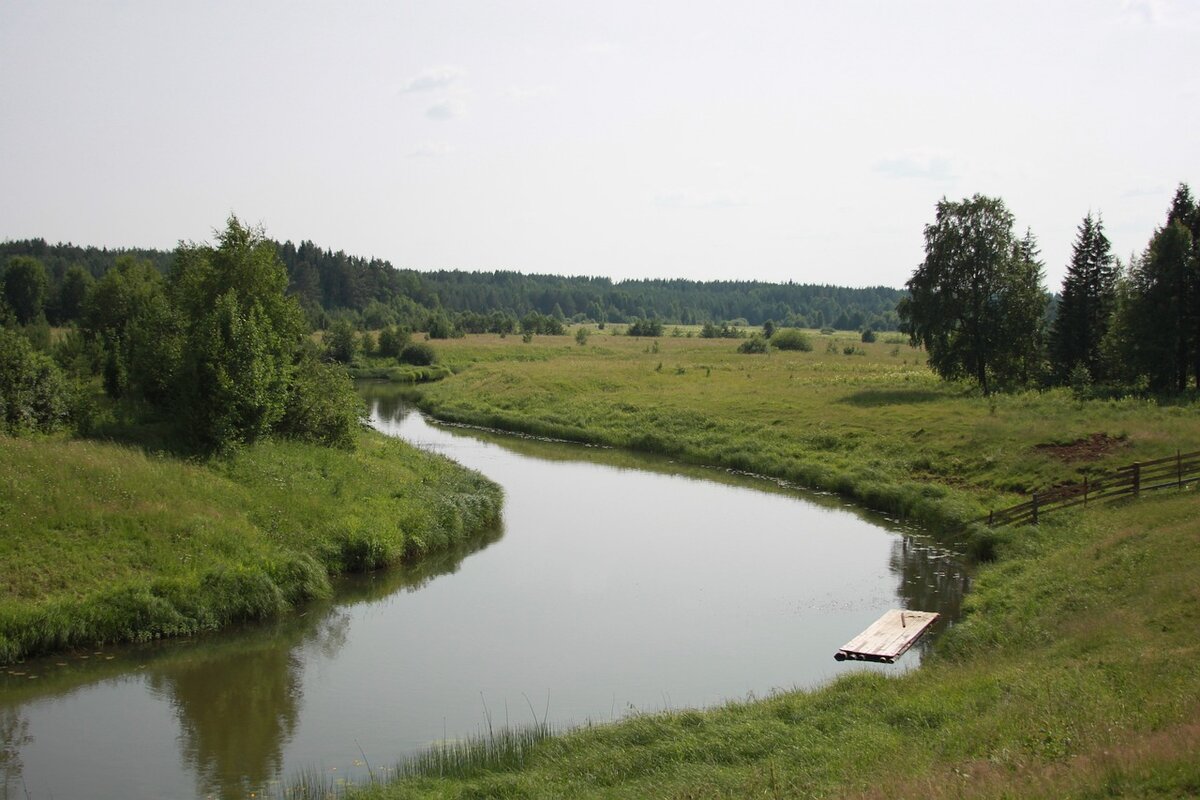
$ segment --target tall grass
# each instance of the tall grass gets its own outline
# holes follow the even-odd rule
[[[193,462],[114,443],[74,440],[64,437],[0,438],[0,664],[45,652],[102,643],[138,641],[215,630],[237,622],[268,618],[330,592],[330,575],[416,560],[451,549],[491,527],[498,518],[502,494],[495,484],[448,461],[377,433],[363,431],[353,453],[292,441],[265,441],[224,460]]]

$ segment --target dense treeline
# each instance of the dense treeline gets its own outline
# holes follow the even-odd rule
[[[140,419],[159,417],[170,422],[177,444],[202,452],[226,451],[274,434],[341,447],[353,447],[362,409],[345,372],[328,363],[308,335],[310,330],[296,297],[286,292],[289,280],[273,242],[231,217],[215,244],[183,244],[174,252],[165,277],[153,260],[120,251],[98,281],[76,264],[67,268],[58,294],[66,298],[72,275],[85,275],[76,301],[76,324],[51,347],[45,312],[47,288],[52,286],[41,260],[31,255],[11,256],[1,279],[0,327],[0,426],[9,432],[51,428],[69,417],[82,430],[94,424],[87,393],[94,376],[100,376],[105,393]],[[53,360],[34,350],[52,351]]]
[[[750,281],[632,280],[613,282],[608,278],[528,275],[512,272],[475,273],[458,271],[441,271],[418,274],[428,292],[450,310],[483,313],[501,308],[520,316],[531,311],[564,319],[625,323],[648,319],[681,324],[742,320],[754,326],[772,320],[794,327],[832,327],[848,331],[869,327],[894,331],[899,323],[894,310],[902,292],[885,287],[857,289],[825,285],[777,284]]]
[[[893,330],[899,325],[895,307],[902,293],[886,286],[858,289],[825,285],[777,284],[749,281],[632,280],[615,282],[607,278],[528,275],[515,272],[419,271],[395,268],[385,260],[353,256],[304,243],[275,243],[278,257],[288,272],[289,287],[315,327],[325,328],[334,317],[348,317],[359,327],[378,329],[393,323],[420,330],[506,333],[546,329],[545,319],[630,324],[642,319],[678,324],[718,323],[735,321],[756,326],[770,320],[792,327]],[[45,314],[52,325],[78,319],[80,285],[102,277],[124,255],[148,262],[163,275],[171,271],[176,253],[150,250],[114,250],[47,244],[43,239],[0,243],[0,264],[20,255],[36,258],[46,268]]]
[[[1080,223],[1057,304],[1042,285],[1043,268],[1032,232],[1019,239],[1013,233],[1013,217],[1001,200],[977,195],[959,202],[941,200],[934,222],[925,228],[926,257],[907,284],[909,294],[898,307],[905,332],[929,351],[930,366],[944,378],[970,378],[987,393],[993,390],[1067,384],[1082,396],[1135,392],[1174,393],[1200,387],[1200,211],[1186,183],[1179,185],[1163,225],[1154,232],[1145,250],[1122,265],[1112,253],[1102,219],[1089,213]]]

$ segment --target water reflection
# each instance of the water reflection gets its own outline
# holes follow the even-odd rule
[[[231,800],[262,792],[283,770],[285,749],[295,733],[303,707],[303,671],[316,654],[327,661],[336,657],[348,639],[351,617],[347,609],[425,587],[433,579],[456,572],[467,556],[501,539],[502,529],[496,528],[417,564],[339,580],[335,600],[311,603],[301,614],[204,638],[170,641],[113,651],[115,655],[94,658],[82,653],[28,662],[0,684],[0,799],[43,796],[24,787],[22,750],[35,742],[25,710],[35,704],[64,699],[98,684],[114,686],[143,680],[152,695],[167,702],[178,724],[178,751],[184,767],[194,776],[196,796]],[[52,793],[56,797],[101,796],[85,789],[80,793],[69,789]],[[78,775],[80,788],[87,786],[86,776]],[[116,707],[99,712],[120,716]]]
[[[29,721],[18,707],[0,708],[0,773],[3,777],[3,782],[0,786],[4,792],[3,797],[7,800],[10,788],[14,788],[21,784],[22,763],[20,756],[21,747],[33,741],[29,731]]]

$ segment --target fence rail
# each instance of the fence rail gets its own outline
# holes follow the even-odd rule
[[[1033,492],[1029,501],[1004,509],[991,511],[984,520],[990,526],[1031,523],[1038,524],[1040,515],[1053,510],[1088,504],[1093,501],[1125,495],[1139,496],[1141,492],[1173,487],[1182,489],[1185,485],[1200,480],[1200,450],[1145,462],[1137,462],[1094,477],[1085,478],[1083,482],[1054,487],[1047,490]]]

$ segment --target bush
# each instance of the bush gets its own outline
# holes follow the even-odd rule
[[[779,350],[803,351],[805,352],[812,351],[813,346],[809,337],[800,330],[793,328],[776,331],[770,343]]]
[[[409,334],[407,330],[398,328],[394,326],[388,326],[380,331],[378,341],[378,351],[381,356],[392,358],[399,357],[405,345],[409,344]]]
[[[356,433],[364,411],[363,404],[344,369],[314,360],[304,360],[293,373],[284,415],[277,427],[279,433],[288,437],[346,449],[353,449],[356,443]]]
[[[628,336],[643,337],[660,337],[663,333],[663,327],[662,323],[656,320],[645,320],[639,319],[634,321],[628,328],[626,332]]]
[[[52,430],[67,418],[67,389],[59,367],[48,356],[34,351],[24,336],[8,328],[0,328],[0,429],[12,434],[27,430]]]
[[[768,352],[769,346],[767,340],[762,336],[756,334],[739,345],[738,352],[744,354],[763,354]]]
[[[575,338],[576,342],[581,346],[586,346],[590,332],[588,328],[581,327],[576,331]]]
[[[876,333],[870,328],[866,328],[861,335],[861,343],[874,343],[877,338]]]
[[[349,322],[343,319],[334,322],[326,333],[324,339],[329,357],[338,362],[344,364],[352,362],[359,348],[355,330]]]
[[[400,354],[399,358],[399,362],[419,366],[427,366],[432,364],[435,359],[435,353],[432,347],[424,343],[410,343],[404,347]]]

